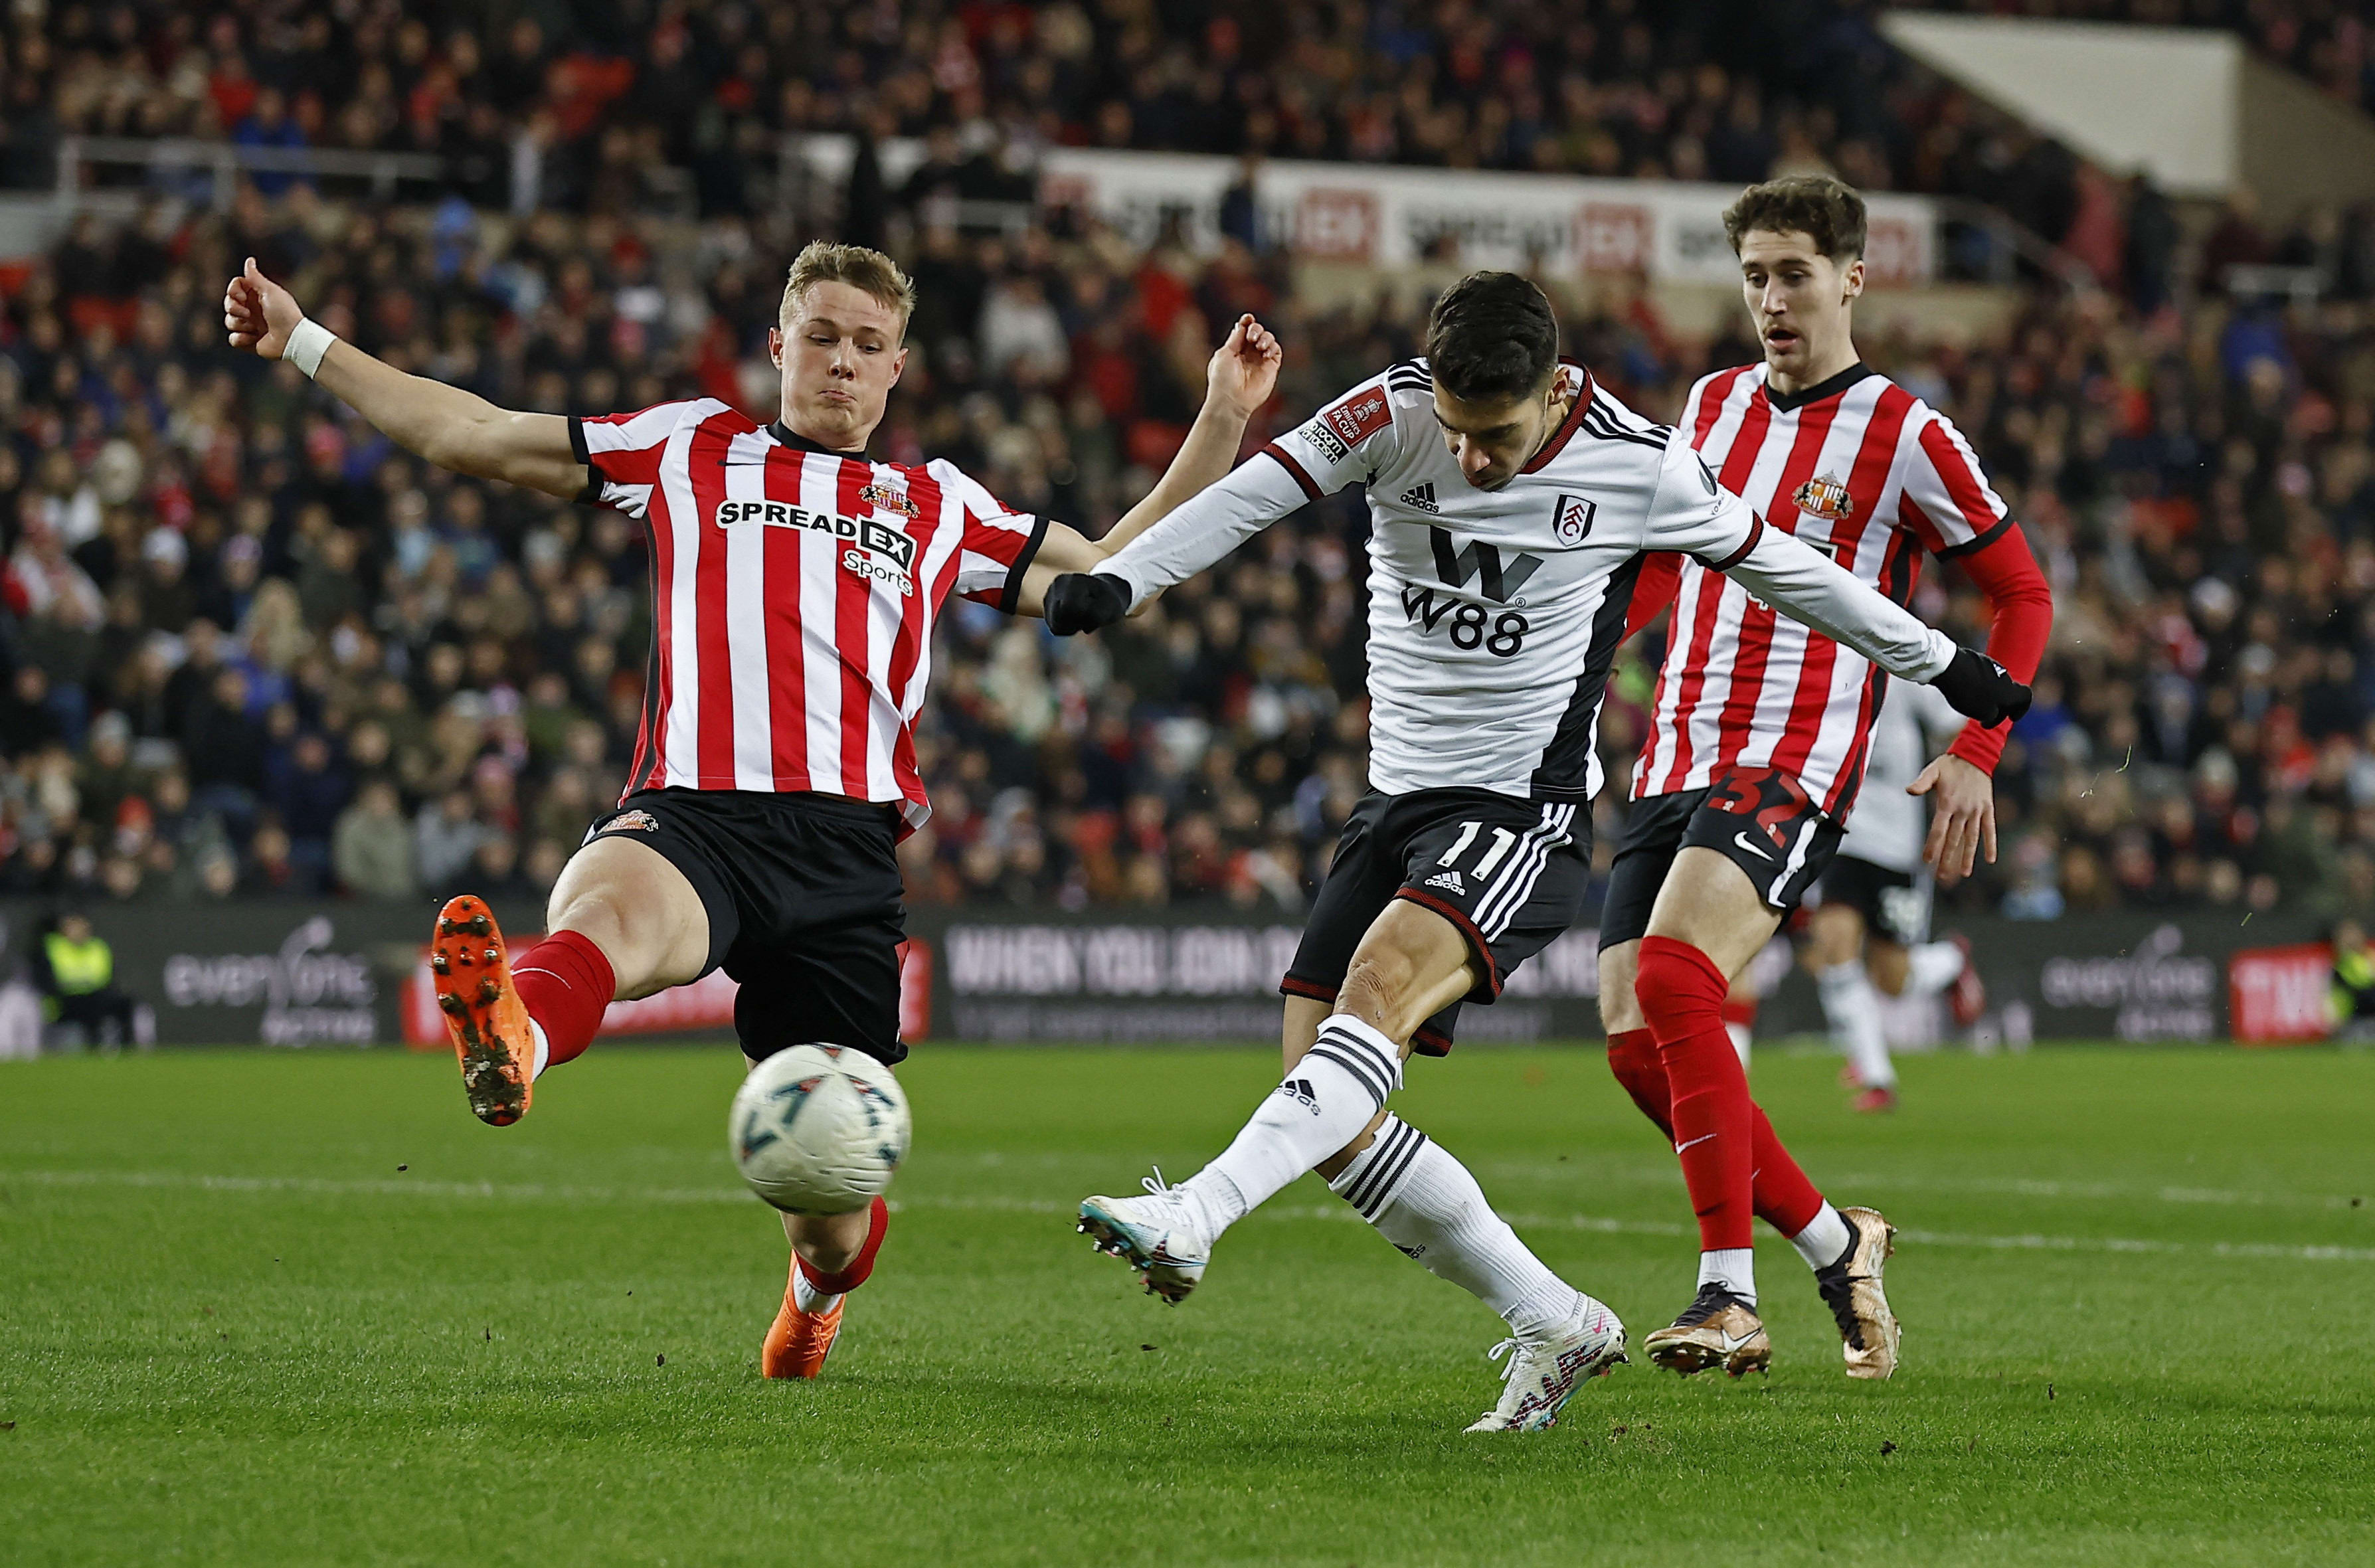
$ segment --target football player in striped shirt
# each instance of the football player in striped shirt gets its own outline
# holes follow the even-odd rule
[[[1751,1220],[1757,1214],[1791,1238],[1841,1328],[1848,1375],[1885,1379],[1896,1368],[1898,1331],[1881,1282],[1893,1230],[1874,1209],[1836,1209],[1805,1177],[1753,1101],[1720,1013],[1730,986],[1833,859],[1860,786],[1888,675],[1863,655],[1695,561],[1670,554],[1651,558],[1629,624],[1673,604],[1666,653],[1601,923],[1601,1008],[1615,1076],[1677,1149],[1698,1220],[1701,1244],[1696,1297],[1676,1320],[1644,1341],[1653,1362],[1686,1374],[1719,1364],[1737,1377],[1769,1362],[1752,1265]],[[2032,678],[2050,629],[2050,594],[2026,541],[1959,433],[1942,414],[1861,363],[1851,336],[1852,304],[1864,286],[1865,209],[1861,196],[1830,177],[1791,177],[1749,188],[1725,214],[1764,358],[1704,378],[1689,392],[1679,430],[1728,490],[1741,495],[1770,529],[1793,536],[1896,604],[1909,600],[1925,552],[1959,564],[1991,604],[1989,654],[2019,682]],[[2007,732],[1975,722],[1908,786],[1935,799],[1926,855],[1943,875],[1968,875],[1978,853],[1996,854],[1991,773]]]
[[[398,371],[314,323],[250,261],[226,291],[225,322],[233,347],[293,363],[405,448],[444,468],[626,512],[649,525],[656,631],[628,792],[571,859],[549,897],[546,938],[510,960],[484,902],[465,895],[443,908],[431,961],[473,1112],[500,1126],[526,1113],[537,1074],[585,1050],[609,1005],[691,982],[720,967],[737,979],[736,1026],[747,1059],[817,1041],[900,1062],[898,950],[904,919],[894,843],[929,814],[911,735],[929,676],[934,619],[951,592],[1034,616],[1054,575],[1088,567],[1230,468],[1248,418],[1273,392],[1281,350],[1253,317],[1240,318],[1209,364],[1207,402],[1169,472],[1100,544],[1045,518],[1011,513],[952,464],[870,462],[864,454],[904,366],[914,287],[890,257],[860,247],[817,242],[793,263],[768,348],[782,375],[779,417],[765,424],[705,396],[600,419],[505,411],[462,389]],[[795,1257],[782,1308],[762,1350],[765,1376],[814,1377],[838,1332],[844,1296],[868,1276],[889,1214],[880,1198],[851,1215],[783,1217]]]
[[[1081,1204],[1081,1229],[1140,1269],[1149,1290],[1176,1302],[1196,1287],[1221,1232],[1306,1171],[1316,1169],[1378,1232],[1430,1270],[1474,1293],[1509,1324],[1513,1352],[1501,1399],[1471,1431],[1540,1430],[1584,1380],[1613,1366],[1625,1342],[1615,1315],[1553,1274],[1493,1212],[1461,1162],[1385,1109],[1409,1052],[1447,1050],[1457,1006],[1495,1002],[1510,973],[1577,920],[1589,877],[1589,803],[1602,780],[1595,736],[1607,677],[1645,550],[1684,551],[1842,638],[1902,677],[1936,684],[1960,710],[1996,723],[2026,702],[2026,689],[1788,533],[1766,529],[1737,495],[1723,489],[1681,433],[1646,421],[1597,385],[1586,366],[1557,357],[1557,320],[1539,287],[1508,272],[1463,277],[1435,304],[1425,360],[1392,365],[1282,438],[1089,573],[1067,574],[1047,590],[1048,626],[1059,633],[1109,625],[1150,595],[1214,564],[1245,538],[1322,496],[1361,485],[1369,505],[1370,791],[1350,817],[1282,986],[1284,1078],[1226,1150],[1178,1187]]]

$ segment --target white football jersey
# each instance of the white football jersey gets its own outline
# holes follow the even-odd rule
[[[1214,564],[1242,539],[1306,502],[1361,483],[1371,509],[1369,653],[1371,785],[1387,794],[1468,786],[1535,800],[1587,801],[1602,783],[1596,737],[1600,704],[1644,550],[1678,550],[1753,584],[1763,595],[1873,651],[1876,664],[1925,681],[1950,662],[1955,644],[1795,539],[1766,526],[1739,498],[1722,489],[1686,441],[1624,407],[1572,360],[1559,369],[1574,402],[1557,431],[1502,489],[1484,491],[1469,484],[1435,419],[1433,383],[1424,360],[1412,360],[1366,381],[1163,520],[1097,569],[1129,583],[1134,601]]]
[[[1905,794],[1933,757],[1949,747],[1967,723],[1933,688],[1891,681],[1873,725],[1864,775],[1837,854],[1909,874],[1920,867],[1928,831],[1929,799]]]

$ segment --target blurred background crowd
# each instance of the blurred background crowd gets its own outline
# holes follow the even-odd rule
[[[2375,914],[2375,222],[2332,210],[2270,231],[2244,206],[2188,244],[2148,186],[2104,178],[1886,53],[1859,6],[1310,4],[1231,10],[1144,3],[512,7],[353,4],[19,6],[0,42],[0,183],[48,186],[60,135],[185,136],[443,153],[448,183],[389,206],[340,201],[305,179],[258,173],[219,211],[158,186],[127,221],[85,217],[47,254],[0,272],[0,890],[195,901],[257,893],[536,895],[620,788],[638,713],[650,620],[642,525],[613,513],[453,477],[399,453],[288,368],[229,351],[219,321],[223,284],[250,254],[332,329],[394,362],[523,408],[601,413],[700,393],[772,409],[763,340],[798,243],[829,229],[887,235],[918,278],[913,357],[875,455],[952,457],[1011,505],[1103,530],[1150,484],[1192,419],[1215,329],[1248,309],[1281,332],[1288,371],[1253,443],[1419,345],[1424,290],[1320,305],[1250,231],[1202,258],[1166,240],[1140,248],[1064,210],[994,232],[957,229],[939,198],[1028,199],[1038,147],[1075,142],[1747,181],[1821,166],[1865,184],[1979,195],[2067,249],[2101,286],[2031,277],[2010,326],[1973,348],[1905,330],[1864,335],[1867,357],[1957,420],[2029,535],[2058,595],[2053,654],[2000,773],[2003,856],[1948,899],[2036,920],[2122,905]],[[1365,781],[1365,507],[1354,493],[1307,509],[1103,639],[1058,640],[980,607],[953,603],[918,754],[938,810],[903,849],[912,900],[1062,905],[1204,900],[1299,910]],[[1554,288],[1574,352],[1631,405],[1664,420],[1698,373],[1755,357],[1744,333],[1682,332],[1643,290]],[[912,177],[785,198],[783,135],[823,127],[929,138]],[[2263,2],[2244,30],[2337,93],[2364,90],[2362,33],[2331,7]],[[1625,652],[1601,735],[1613,781],[1629,777],[1658,651],[1654,629]],[[1916,608],[1977,643],[1981,607],[1956,572],[1932,567]],[[2235,263],[2284,263],[2314,285],[2280,299],[2227,288]],[[2134,1],[2062,9],[2180,21],[2245,7]],[[1785,10],[1816,19],[1769,51],[1742,21]],[[1598,807],[1601,867],[1624,810],[1613,786]]]

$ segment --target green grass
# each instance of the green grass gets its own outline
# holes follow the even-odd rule
[[[1088,1190],[1131,1190],[1151,1159],[1180,1177],[1220,1146],[1276,1073],[1269,1053],[923,1050],[906,1071],[918,1132],[889,1245],[820,1385],[763,1385],[755,1349],[782,1287],[784,1248],[771,1214],[741,1195],[723,1151],[732,1052],[606,1048],[547,1080],[527,1123],[495,1132],[467,1117],[449,1062],[398,1055],[188,1054],[0,1067],[0,1560],[8,1562],[878,1563],[2224,1563],[2374,1562],[2375,1260],[2375,1055],[2069,1050],[1910,1062],[1897,1116],[1850,1116],[1822,1057],[1760,1059],[1759,1098],[1835,1197],[1880,1204],[1907,1232],[1889,1284],[1907,1327],[1905,1372],[1884,1386],[1845,1382],[1830,1322],[1787,1246],[1759,1239],[1774,1373],[1744,1386],[1630,1367],[1579,1395],[1552,1434],[1469,1439],[1459,1429],[1496,1394],[1497,1319],[1393,1253],[1308,1178],[1228,1236],[1201,1294],[1170,1311],[1069,1232],[1069,1206]],[[1477,1051],[1414,1067],[1400,1109],[1461,1155],[1550,1263],[1647,1332],[1690,1295],[1695,1242],[1674,1164],[1588,1049]]]

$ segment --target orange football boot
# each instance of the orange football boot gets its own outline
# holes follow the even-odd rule
[[[498,1126],[516,1123],[529,1109],[534,1074],[534,1042],[529,1018],[513,983],[501,933],[483,900],[466,895],[448,900],[438,919],[430,959],[437,998],[457,1055],[470,1108],[483,1121]]]
[[[819,1375],[837,1337],[846,1300],[845,1295],[821,1313],[803,1312],[796,1303],[796,1284],[799,1265],[795,1257],[781,1308],[762,1344],[762,1375],[770,1379],[813,1379]]]

